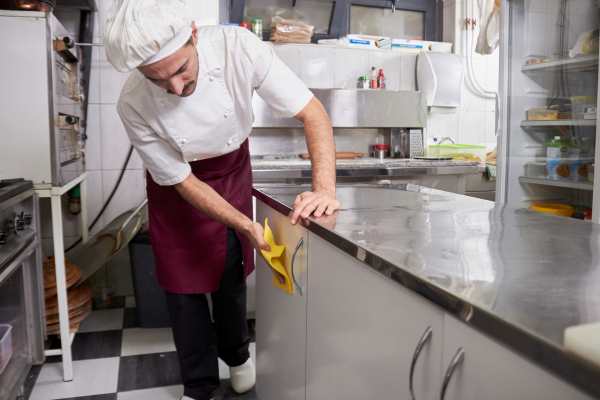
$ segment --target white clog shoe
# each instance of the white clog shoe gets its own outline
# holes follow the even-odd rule
[[[233,389],[237,394],[241,394],[245,393],[249,391],[255,386],[256,380],[256,373],[253,362],[250,357],[245,363],[239,366],[235,367],[230,367],[230,371],[231,383]]]

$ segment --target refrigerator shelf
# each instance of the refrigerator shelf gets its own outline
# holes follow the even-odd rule
[[[593,191],[593,184],[586,182],[574,182],[553,180],[542,178],[534,178],[522,176],[519,178],[519,182],[522,183],[540,185],[557,187],[573,189],[589,191]]]
[[[598,69],[598,55],[592,55],[588,56],[583,56],[571,59],[557,60],[536,64],[526,65],[522,66],[522,71],[526,73],[529,72],[556,72],[560,71],[575,72],[593,71]]]
[[[588,119],[580,119],[574,120],[541,120],[540,121],[534,120],[525,120],[521,122],[521,128],[530,128],[541,127],[539,128],[548,127],[575,127],[596,126],[596,120],[594,119],[586,120]]]

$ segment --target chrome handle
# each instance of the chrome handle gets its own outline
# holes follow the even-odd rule
[[[454,373],[457,367],[463,363],[464,357],[464,348],[459,348],[449,364],[445,374],[440,394],[440,400],[444,400],[446,394],[447,388]]]
[[[300,248],[303,246],[304,242],[303,238],[301,238],[296,246],[296,247],[293,253],[291,263],[291,270],[292,278],[293,282],[297,289],[301,297],[303,294],[302,289],[300,285],[299,285],[295,275],[295,262],[296,256]]]
[[[416,364],[423,349],[426,344],[431,340],[433,332],[430,326],[428,326],[419,340],[416,347],[412,358],[410,370],[409,381],[409,387],[411,398],[413,400],[417,400],[414,392],[414,373]]]

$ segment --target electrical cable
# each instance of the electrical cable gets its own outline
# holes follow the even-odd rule
[[[133,152],[133,146],[130,146],[128,152],[127,156],[121,170],[117,180],[110,194],[103,205],[101,209],[97,215],[89,226],[90,232],[100,219],[103,214],[112,200],[118,189],[125,173]],[[65,250],[65,254],[76,247],[82,241],[81,237]]]

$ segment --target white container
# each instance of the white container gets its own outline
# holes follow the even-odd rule
[[[417,62],[417,79],[418,89],[424,94],[427,106],[446,107],[459,107],[461,104],[461,93],[464,71],[462,60],[460,56],[453,54],[427,52],[423,52],[419,54]]]
[[[8,364],[11,358],[13,353],[12,340],[12,326],[5,324],[0,324],[0,373],[1,375]]]

